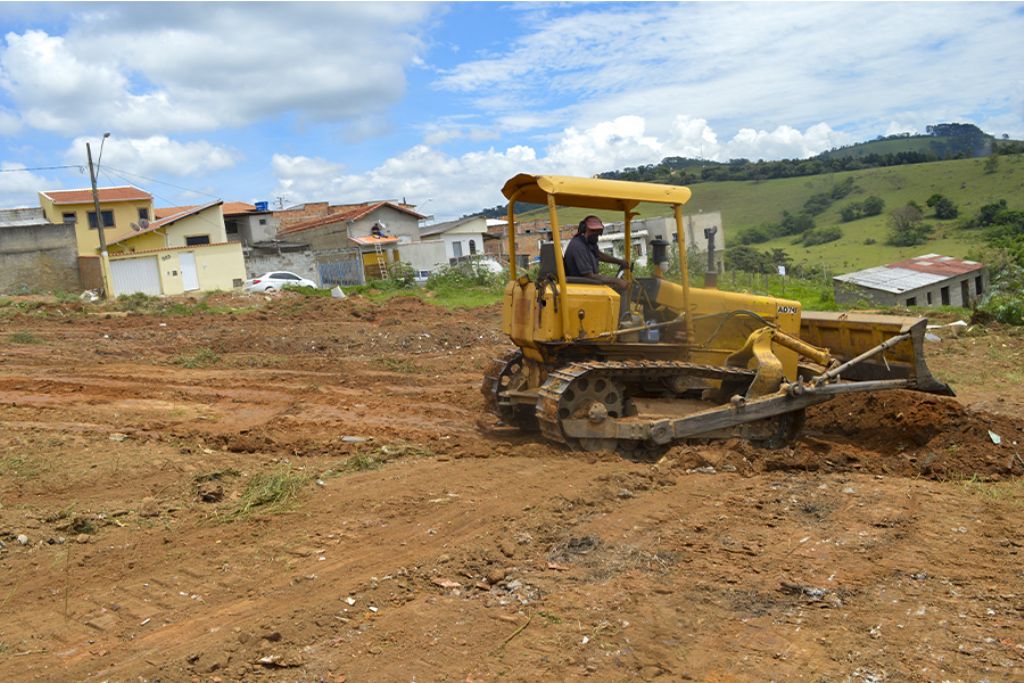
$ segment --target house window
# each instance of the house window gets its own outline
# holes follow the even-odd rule
[[[266,225],[267,223],[267,219],[263,218],[260,218],[259,220],[259,224],[262,225]]]
[[[933,301],[932,292],[928,292],[926,294],[927,304],[930,305],[934,302]]]
[[[982,277],[980,275],[975,277],[975,291],[976,295],[981,295],[983,291]]]
[[[114,222],[113,211],[106,210],[101,211],[104,228],[114,227]],[[95,211],[88,212],[89,226],[92,229],[97,229],[97,220]]]
[[[463,256],[462,247],[462,243],[457,241],[452,243],[453,252],[454,258],[459,258]]]
[[[477,253],[476,245],[475,240],[471,239],[469,241],[469,253],[472,255]]]
[[[75,212],[67,212],[63,214],[63,223],[66,225],[75,225],[77,222],[77,216]]]
[[[187,246],[201,245],[205,245],[210,244],[210,240],[209,235],[196,235],[194,236],[186,236],[185,241]]]
[[[149,211],[147,207],[139,207],[138,210],[138,216],[140,220],[150,220]]]
[[[946,306],[950,306],[950,294],[949,287],[948,286],[940,288],[941,305]]]
[[[911,297],[906,300],[906,304],[908,307],[911,306],[916,306],[916,297]]]

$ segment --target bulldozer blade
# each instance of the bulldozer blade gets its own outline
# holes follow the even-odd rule
[[[833,357],[844,363],[881,344],[892,337],[905,334],[907,338],[882,353],[851,366],[842,373],[841,380],[862,381],[900,379],[912,380],[908,388],[926,392],[951,396],[955,395],[952,389],[932,375],[925,358],[924,341],[927,319],[908,316],[895,316],[860,313],[804,312],[801,317],[801,340],[828,349]]]

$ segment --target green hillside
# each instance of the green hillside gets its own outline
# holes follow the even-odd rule
[[[998,156],[998,167],[992,174],[985,171],[986,158],[962,159],[763,181],[704,182],[693,186],[693,198],[684,208],[686,213],[719,211],[722,215],[728,246],[736,245],[740,234],[761,224],[779,222],[783,211],[797,214],[812,195],[830,191],[833,186],[852,177],[855,188],[850,195],[837,201],[814,219],[818,228],[837,226],[843,231],[843,237],[835,242],[809,247],[793,244],[795,237],[790,236],[752,245],[759,252],[781,247],[798,263],[827,266],[835,273],[887,263],[920,254],[934,252],[961,258],[981,246],[979,231],[962,231],[955,228],[962,218],[973,216],[981,206],[1005,198],[1011,209],[1024,210],[1024,155]],[[923,207],[928,198],[937,193],[943,194],[959,206],[960,219],[936,220],[926,208],[924,222],[935,225],[934,239],[923,245],[901,248],[886,245],[889,212],[913,200]],[[872,195],[880,196],[885,202],[885,210],[879,215],[844,223],[840,219],[841,207]],[[558,213],[563,225],[578,222],[587,212],[582,210],[566,209]],[[670,208],[656,205],[640,205],[640,217],[671,214]],[[605,221],[621,221],[621,213],[599,212]],[[522,219],[547,218],[546,209],[523,215]]]
[[[819,157],[826,158],[849,156],[860,158],[873,154],[881,155],[892,154],[898,154],[902,152],[934,152],[934,147],[950,143],[950,138],[945,137],[939,138],[932,136],[918,135],[907,137],[898,137],[861,143],[850,147],[832,151],[823,152]]]

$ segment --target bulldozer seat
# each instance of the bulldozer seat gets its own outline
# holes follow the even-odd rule
[[[540,263],[538,275],[538,280],[548,277],[557,280],[557,270],[555,260],[554,243],[550,241],[540,242]],[[587,277],[571,276],[566,276],[567,283],[578,284],[599,285],[603,284]]]

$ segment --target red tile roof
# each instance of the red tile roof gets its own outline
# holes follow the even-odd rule
[[[289,225],[279,230],[277,234],[289,234],[336,223],[359,220],[376,210],[385,206],[404,212],[420,220],[426,217],[401,204],[385,201],[378,201],[369,203],[331,207],[337,212],[305,221]]]
[[[900,268],[937,275],[948,276],[960,275],[984,268],[983,264],[977,262],[935,254],[927,254],[888,265],[887,268]]]
[[[157,220],[171,216],[181,212],[195,208],[194,204],[185,206],[171,207],[164,207],[154,208],[154,215]]]
[[[255,212],[257,211],[255,205],[243,202],[225,202],[223,206],[223,211],[224,215],[237,215]]]
[[[224,202],[222,210],[225,216],[238,215],[255,212],[256,208],[254,205],[242,202]],[[196,205],[186,205],[186,206],[154,208],[154,214],[157,219],[161,219],[188,210],[194,209]]]
[[[126,186],[122,187],[112,187],[98,188],[97,194],[101,203],[128,201],[152,201],[152,195],[145,191],[133,186]],[[86,189],[45,191],[40,193],[49,199],[56,205],[79,204],[93,202],[91,187]]]
[[[165,227],[189,216],[197,214],[205,210],[221,204],[221,200],[217,200],[200,206],[179,207],[177,213],[162,217],[155,221],[149,223],[145,230],[137,231],[109,241],[108,244],[116,244],[133,238],[143,234],[147,234],[160,228]]]

